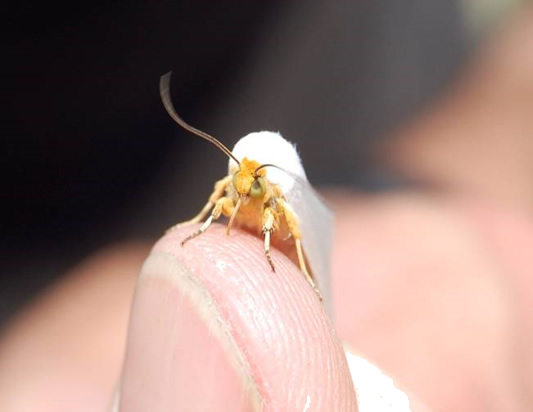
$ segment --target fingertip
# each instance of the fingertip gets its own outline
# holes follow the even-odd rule
[[[180,228],[164,237],[157,243],[145,265],[139,282],[131,319],[128,347],[121,390],[123,410],[154,410],[158,407],[183,407],[184,403],[198,410],[199,405],[209,405],[208,410],[318,410],[356,410],[355,394],[342,347],[318,298],[294,264],[277,250],[271,250],[277,272],[272,271],[264,255],[260,239],[235,229],[230,237],[225,236],[223,227],[214,224],[206,233],[182,247],[181,241],[195,226]]]

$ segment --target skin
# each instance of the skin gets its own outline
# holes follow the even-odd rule
[[[533,409],[533,313],[532,206],[531,139],[524,139],[523,130],[533,130],[533,96],[529,85],[533,84],[533,13],[530,7],[486,47],[458,85],[413,123],[397,133],[388,161],[394,169],[428,183],[423,189],[366,197],[344,191],[328,194],[338,216],[333,261],[333,283],[336,336],[332,331],[316,297],[294,265],[273,249],[277,272],[274,276],[264,258],[262,240],[234,230],[229,241],[218,225],[182,249],[179,244],[182,228],[160,240],[151,253],[171,255],[188,269],[175,277],[168,277],[169,262],[146,266],[131,304],[135,280],[148,251],[147,245],[123,245],[105,251],[84,262],[12,320],[0,338],[0,410],[19,411],[105,410],[121,375],[123,410],[153,410],[154,405],[171,409],[179,399],[189,405],[225,405],[231,410],[249,410],[260,401],[270,410],[302,411],[302,401],[311,395],[311,411],[319,405],[353,405],[353,394],[346,378],[346,366],[340,357],[339,337],[387,373],[410,397],[412,411],[528,411]],[[330,375],[325,376],[324,361],[331,361]],[[132,315],[128,336],[126,331],[130,306]],[[224,334],[230,325],[234,334]],[[289,372],[286,365],[298,365]],[[474,143],[484,137],[484,145]],[[333,396],[330,387],[340,391]],[[219,312],[212,312],[214,301]]]
[[[185,234],[195,228],[180,228],[159,241],[152,252],[153,264],[145,268],[139,286],[129,338],[139,343],[127,349],[122,390],[125,400],[122,406],[127,411],[156,410],[160,407],[169,405],[186,410],[253,410],[252,405],[263,404],[266,410],[304,410],[308,395],[312,406],[307,410],[355,410],[355,397],[342,348],[317,297],[295,265],[277,250],[272,251],[278,270],[274,275],[263,255],[262,242],[254,236],[235,230],[228,242],[222,225],[217,225],[184,247],[176,247]],[[156,375],[168,368],[169,377],[153,381],[153,388],[147,384],[143,374]],[[150,350],[159,360],[143,359],[143,354],[155,335],[158,344]],[[208,308],[207,312],[194,315],[199,321],[192,333],[188,325],[191,313],[197,313],[198,308]],[[173,257],[183,264],[183,270],[163,272]],[[137,392],[140,387],[145,394],[143,407],[139,407]],[[154,310],[154,299],[160,301],[161,293],[170,296]],[[331,365],[333,374],[323,374],[324,365]],[[209,339],[210,345],[204,345],[205,336],[214,336],[219,339]],[[164,392],[161,396],[149,397],[155,392]],[[205,368],[197,368],[199,358]],[[168,347],[169,338],[177,343]],[[169,358],[174,366],[167,367]],[[160,385],[170,385],[167,390]],[[226,336],[229,329],[231,337]],[[218,385],[222,380],[224,387]]]

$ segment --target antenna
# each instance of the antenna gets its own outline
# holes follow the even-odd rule
[[[259,166],[254,170],[254,175],[257,176],[257,172],[262,169],[268,167],[273,167],[282,171],[290,175],[286,170],[274,164],[263,164]]]
[[[170,79],[173,72],[169,72],[162,76],[161,76],[159,85],[161,100],[167,112],[174,121],[182,127],[192,133],[210,142],[216,146],[240,166],[239,160],[233,155],[231,151],[218,140],[212,136],[200,130],[199,130],[185,122],[177,113],[173,105],[170,95]]]

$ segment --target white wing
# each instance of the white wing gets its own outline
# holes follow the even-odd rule
[[[334,218],[332,211],[328,208],[321,196],[316,192],[307,180],[286,171],[294,180],[294,185],[289,192],[285,194],[287,202],[297,215],[299,222],[302,235],[302,242],[306,256],[315,280],[322,295],[327,311],[331,317],[333,314],[333,307],[331,297],[330,266]]]

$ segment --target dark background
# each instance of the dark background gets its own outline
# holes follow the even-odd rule
[[[156,239],[166,227],[194,214],[204,203],[214,181],[224,175],[227,159],[212,146],[178,129],[164,111],[159,99],[158,82],[160,75],[173,70],[172,95],[178,111],[189,123],[218,137],[229,147],[249,131],[276,130],[297,143],[312,183],[351,186],[364,190],[377,189],[392,182],[380,176],[380,166],[367,157],[373,142],[410,117],[447,84],[464,61],[470,48],[456,2],[444,0],[353,0],[231,1],[97,1],[64,4],[32,1],[13,3],[4,12],[2,80],[4,101],[1,139],[2,155],[2,217],[0,243],[0,324],[21,304],[85,256],[111,243],[138,238]]]

